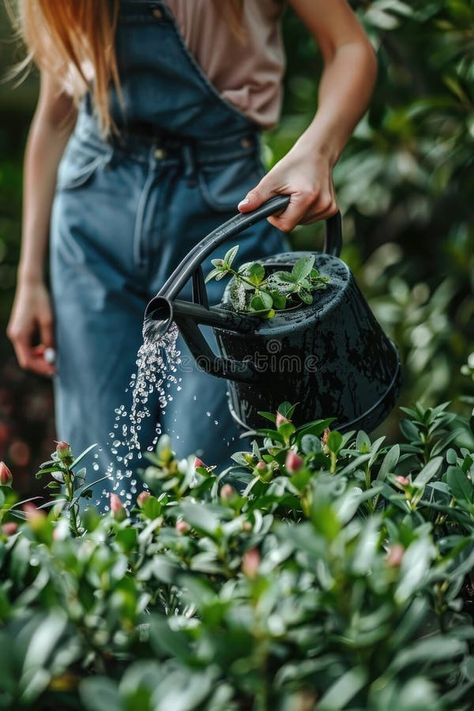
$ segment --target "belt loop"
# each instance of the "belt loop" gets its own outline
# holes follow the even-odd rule
[[[191,181],[195,179],[196,169],[196,162],[195,147],[189,143],[185,142],[182,146],[182,152],[184,167],[184,177]]]

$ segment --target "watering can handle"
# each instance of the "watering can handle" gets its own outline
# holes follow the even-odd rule
[[[188,280],[198,269],[205,258],[224,242],[234,237],[259,221],[285,209],[289,205],[290,197],[286,195],[273,197],[258,208],[251,212],[238,214],[210,233],[191,249],[187,256],[173,272],[160,291],[158,295],[173,300]],[[324,247],[324,252],[339,257],[342,245],[342,223],[341,216],[338,212],[326,221],[326,231]]]

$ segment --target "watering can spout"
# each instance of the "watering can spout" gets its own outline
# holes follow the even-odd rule
[[[218,308],[209,309],[198,304],[178,300],[172,301],[165,297],[158,295],[151,300],[146,308],[143,331],[145,341],[155,341],[166,334],[174,322],[189,348],[199,368],[210,374],[241,382],[254,383],[257,379],[257,375],[250,363],[237,361],[217,356],[213,353],[197,324],[224,329],[243,334],[252,332],[255,327],[255,318],[248,317]]]
[[[170,300],[164,297],[156,296],[148,303],[145,313],[143,327],[143,335],[145,341],[154,341],[163,336],[169,329],[173,321],[173,306]]]

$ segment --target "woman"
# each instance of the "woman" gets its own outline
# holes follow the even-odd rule
[[[141,339],[142,315],[147,302],[194,243],[234,213],[251,211],[276,193],[290,194],[292,199],[285,212],[253,227],[242,242],[240,257],[246,261],[283,250],[282,236],[296,225],[326,218],[336,211],[331,171],[369,100],[376,74],[376,62],[369,41],[345,0],[289,0],[320,46],[324,63],[315,118],[285,157],[265,176],[259,156],[259,133],[278,122],[284,59],[279,26],[283,0],[78,0],[21,0],[21,28],[32,58],[41,69],[41,91],[26,150],[23,236],[17,291],[8,331],[21,365],[39,374],[55,376],[57,435],[71,443],[76,453],[97,440],[102,446],[102,465],[110,459],[106,444],[113,431],[114,412],[131,394],[125,394]],[[225,383],[183,366],[181,388],[164,415],[157,415],[182,454],[195,451],[208,463],[224,463],[235,428],[226,407]],[[52,300],[45,284],[44,266],[49,234]],[[145,448],[152,438],[155,421],[143,424],[142,443]],[[220,299],[219,283],[210,287],[210,302]],[[44,355],[57,350],[55,365]]]

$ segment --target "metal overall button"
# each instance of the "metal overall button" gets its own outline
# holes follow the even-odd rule
[[[161,9],[157,7],[153,9],[152,10],[152,14],[156,20],[161,20],[163,19],[163,13]]]

